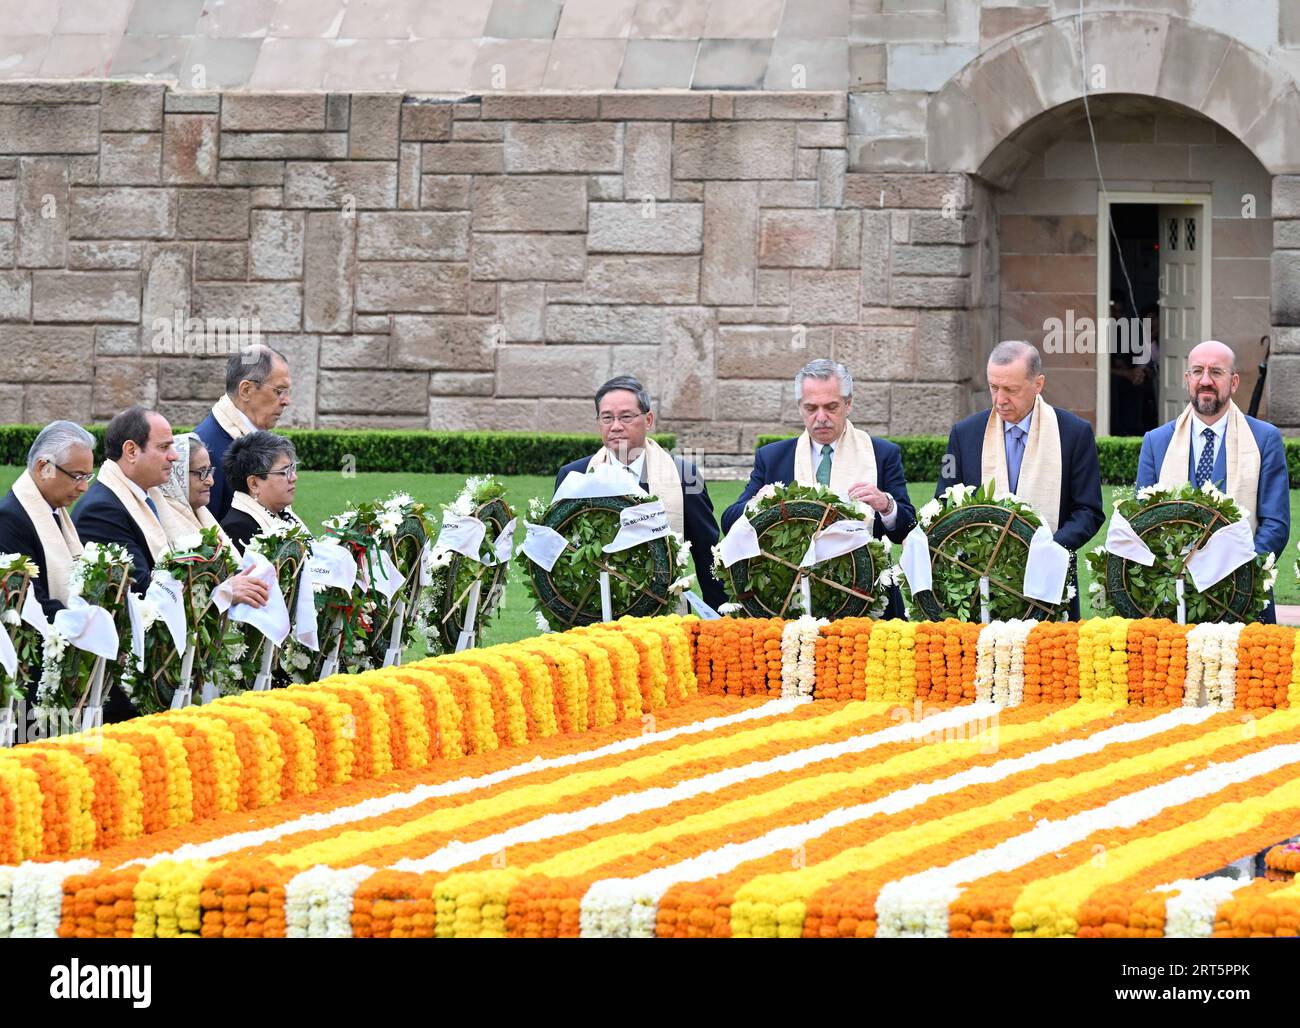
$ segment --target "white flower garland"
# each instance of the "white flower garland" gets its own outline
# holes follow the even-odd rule
[[[358,865],[337,869],[321,864],[295,875],[285,886],[286,937],[291,938],[352,938],[351,914],[356,890],[365,879],[376,872],[375,868],[365,865]]]
[[[99,860],[85,858],[63,862],[25,862],[17,866],[0,867],[0,938],[56,938],[62,915],[64,882],[69,876],[85,874],[99,867]]]
[[[1239,636],[1244,626],[1239,623],[1203,623],[1194,626],[1187,634],[1187,667],[1184,688],[1183,705],[1191,707],[1204,704],[1215,709],[1231,709],[1235,702]]]
[[[828,619],[816,619],[806,615],[795,620],[787,622],[783,628],[781,644],[782,662],[782,697],[801,696],[810,697],[814,694],[816,674],[816,643],[822,626],[829,624]]]
[[[1249,880],[1224,877],[1205,879],[1183,879],[1157,887],[1152,891],[1176,893],[1166,901],[1166,915],[1164,933],[1165,938],[1208,938],[1212,936],[1218,907],[1231,898],[1236,891],[1247,884]]]

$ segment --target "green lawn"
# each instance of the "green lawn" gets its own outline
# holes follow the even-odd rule
[[[392,473],[368,473],[347,477],[337,472],[303,472],[300,478],[295,509],[313,529],[319,529],[321,520],[357,502],[386,496],[401,489],[432,507],[451,500],[463,485],[463,476],[444,474]],[[513,568],[501,615],[484,634],[483,642],[490,644],[510,641],[537,633],[535,618],[518,574]],[[515,510],[525,510],[528,498],[538,496],[550,497],[554,479],[538,476],[510,476],[505,479],[508,487],[507,500]],[[1295,551],[1289,547],[1283,561],[1275,596],[1279,603],[1300,603],[1300,590],[1294,573]],[[743,482],[719,482],[709,486],[715,509],[718,513],[737,498],[743,486]],[[908,491],[918,507],[933,495],[933,483],[913,483]],[[7,490],[22,469],[10,466],[0,466],[0,489]],[[1293,525],[1300,523],[1300,490],[1291,490],[1291,516]],[[1088,614],[1087,586],[1090,576],[1081,561],[1084,615]],[[1102,487],[1107,517],[1111,513],[1112,486]],[[1088,549],[1101,543],[1103,532],[1088,543]]]

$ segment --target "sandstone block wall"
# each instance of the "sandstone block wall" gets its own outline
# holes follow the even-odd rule
[[[969,341],[958,314],[972,303],[974,186],[966,176],[848,172],[846,94],[495,95],[450,101],[397,94],[184,94],[156,84],[88,83],[0,85],[0,419],[38,422],[61,416],[104,419],[134,400],[155,404],[176,421],[196,420],[221,389],[222,357],[162,352],[156,327],[178,317],[258,320],[261,332],[294,362],[293,425],[584,430],[592,427],[591,393],[604,378],[623,372],[641,375],[656,396],[663,422],[688,444],[714,452],[747,452],[757,434],[795,421],[790,376],[812,356],[833,356],[851,365],[860,384],[855,419],[873,432],[929,432],[963,411]]]

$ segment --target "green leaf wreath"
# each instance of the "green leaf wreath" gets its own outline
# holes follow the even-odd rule
[[[231,663],[230,650],[242,645],[242,633],[229,623],[228,615],[209,601],[215,588],[239,570],[229,547],[224,544],[216,527],[209,527],[189,538],[181,539],[155,564],[155,572],[167,572],[181,584],[187,631],[187,648],[192,648],[190,688],[199,696],[204,679],[211,682],[222,695],[245,688],[238,661]],[[170,708],[175,690],[182,684],[185,661],[177,650],[170,631],[151,603],[143,601],[144,635],[143,670],[131,658],[123,669],[122,685],[142,715]]]
[[[950,618],[972,623],[981,621],[980,577],[987,576],[989,583],[989,620],[1055,620],[1075,594],[1074,586],[1069,584],[1064,602],[1054,605],[1021,594],[1030,541],[1043,521],[1029,505],[1013,496],[996,496],[993,481],[977,487],[957,483],[918,510],[918,522],[930,542],[933,588],[915,594],[904,580],[903,593],[910,619],[939,621]]]
[[[449,549],[433,549],[427,566],[428,582],[421,597],[418,622],[425,633],[427,652],[431,655],[454,651],[465,622],[470,590],[475,581],[481,582],[479,604],[476,614],[476,630],[479,634],[497,616],[504,600],[509,562],[496,563],[494,543],[499,534],[515,516],[504,500],[505,484],[494,477],[470,477],[453,502],[442,506],[443,511],[459,517],[472,516],[483,521],[487,529],[479,549],[480,563]]]
[[[107,609],[113,616],[122,652],[129,651],[131,633],[126,594],[131,585],[132,560],[124,546],[89,542],[72,564],[69,583],[69,596],[80,596],[86,603]],[[37,689],[37,707],[44,711],[74,712],[73,722],[88,699],[97,656],[75,647],[51,624],[51,631],[44,641],[42,651],[42,677]],[[106,660],[101,700],[106,700],[110,687],[121,681],[122,665],[120,660]]]
[[[1184,566],[1194,547],[1201,547],[1214,531],[1240,520],[1244,515],[1233,499],[1208,482],[1199,488],[1190,482],[1173,488],[1147,487],[1133,494],[1117,496],[1115,507],[1156,557],[1151,568],[1108,552],[1104,545],[1094,548],[1086,557],[1094,579],[1089,588],[1093,614],[1177,619],[1177,578],[1184,577],[1185,623],[1255,620],[1265,608],[1278,571],[1273,553],[1258,556],[1205,591],[1198,592]]]
[[[628,507],[654,501],[657,496],[630,496],[570,498],[548,505],[535,497],[529,504],[529,521],[551,528],[566,538],[569,544],[549,573],[521,551],[515,557],[526,573],[525,586],[537,612],[539,630],[559,630],[599,622],[603,618],[598,574],[603,570],[609,573],[612,618],[625,616],[653,616],[674,610],[682,593],[694,583],[694,576],[689,573],[691,547],[676,532],[614,553],[603,553],[603,546],[611,542],[620,530],[620,512]]]
[[[746,504],[746,514],[757,535],[762,552],[758,556],[739,561],[726,569],[718,551],[714,551],[714,568],[732,599],[722,613],[744,613],[755,618],[791,617],[793,611],[802,611],[801,580],[807,578],[814,617],[832,619],[854,616],[880,617],[888,604],[888,589],[893,579],[888,547],[878,538],[853,551],[801,570],[800,565],[817,530],[842,520],[866,521],[868,516],[862,505],[844,499],[826,487],[778,484],[766,486]]]

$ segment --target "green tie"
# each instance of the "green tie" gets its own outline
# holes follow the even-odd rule
[[[823,486],[829,486],[831,478],[831,470],[833,447],[829,445],[822,447],[822,454],[816,474],[817,482]]]

